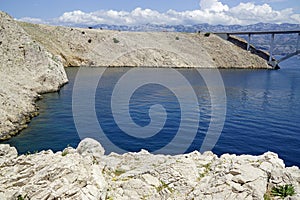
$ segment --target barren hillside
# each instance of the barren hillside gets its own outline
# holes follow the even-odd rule
[[[65,66],[130,66],[135,67],[139,66],[156,67],[189,67],[212,68],[269,68],[265,60],[246,51],[212,34],[206,37],[204,33],[199,34],[195,33],[154,32],[127,32],[95,29],[85,29],[31,24],[22,22],[18,22],[32,38],[42,44],[52,54],[60,56]]]

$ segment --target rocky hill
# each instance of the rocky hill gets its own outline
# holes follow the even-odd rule
[[[183,32],[194,33],[199,31],[204,32],[232,32],[255,31],[281,31],[296,30],[300,30],[300,24],[290,24],[286,23],[280,24],[258,23],[244,26],[240,25],[214,25],[206,24],[184,25],[163,25],[149,24],[132,26],[120,25],[114,25],[102,24],[91,26],[96,29],[120,30],[125,31],[151,31],[153,32],[158,31],[179,32]],[[283,55],[295,52],[296,48],[297,38],[297,34],[290,35],[276,35],[275,40],[274,55]],[[253,45],[257,48],[263,50],[268,50],[270,46],[270,35],[255,35],[251,40]],[[84,27],[88,27],[88,25],[82,24],[73,24],[71,26]],[[67,24],[70,26],[72,24]],[[240,37],[245,37],[241,35]]]
[[[18,22],[24,29],[34,40],[38,41],[50,52],[61,57],[65,66],[130,66],[135,67],[139,66],[160,67],[191,67],[214,68],[269,68],[266,61],[212,34],[209,35],[192,33],[158,32],[134,32],[73,28],[54,26],[31,24],[23,22]]]
[[[68,81],[62,64],[56,57],[47,51],[46,51],[44,47],[34,40],[9,16],[6,13],[0,12],[0,139],[7,139],[21,130],[26,127],[30,118],[36,115],[38,111],[35,103],[36,99],[40,97],[39,94],[56,91],[64,84]]]
[[[144,150],[137,153],[128,153],[121,155],[113,153],[109,155],[104,155],[104,150],[99,143],[91,139],[85,139],[78,145],[77,149],[67,148],[61,152],[54,153],[50,150],[28,155],[17,156],[16,149],[7,145],[0,145],[0,199],[29,199],[33,200],[46,199],[64,199],[77,200],[88,199],[92,200],[99,199],[107,200],[146,199],[152,200],[175,199],[182,200],[186,199],[205,200],[211,199],[218,200],[239,200],[282,199],[272,193],[272,189],[288,185],[294,189],[295,195],[285,198],[291,200],[300,199],[300,170],[296,167],[285,168],[283,161],[275,154],[269,152],[259,156],[243,155],[239,156],[226,154],[219,157],[210,152],[200,153],[196,151],[188,154],[172,156],[166,155],[153,155]]]

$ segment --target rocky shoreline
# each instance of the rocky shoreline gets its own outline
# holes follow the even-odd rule
[[[69,147],[61,152],[54,153],[50,150],[31,154],[18,156],[15,148],[8,145],[0,145],[0,199],[16,199],[20,197],[33,200],[38,199],[112,199],[116,200],[133,199],[147,199],[151,200],[172,199],[225,199],[229,200],[240,199],[276,199],[282,199],[271,194],[272,187],[291,184],[294,188],[296,194],[284,199],[300,199],[300,171],[298,167],[286,167],[281,159],[276,154],[269,152],[259,156],[242,155],[240,156],[225,154],[219,157],[210,152],[200,153],[196,151],[188,154],[172,156],[168,155],[153,155],[144,150],[137,153],[126,153],[122,155],[114,153],[104,156],[104,149],[98,142],[92,139],[86,138],[80,143],[76,149]]]

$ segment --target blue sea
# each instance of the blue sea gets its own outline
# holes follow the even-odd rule
[[[17,136],[1,143],[8,143],[17,148],[20,154],[49,149],[56,151],[62,150],[68,145],[76,147],[82,138],[92,136],[100,141],[108,153],[115,151],[120,153],[144,149],[156,153],[177,154],[201,149],[207,137],[215,141],[210,141],[211,150],[218,155],[226,153],[259,155],[267,151],[275,152],[284,160],[287,166],[296,165],[300,167],[300,57],[294,57],[280,64],[281,70],[225,69],[217,70],[175,69],[140,68],[137,75],[125,77],[133,68],[100,68],[101,74],[94,73],[98,68],[89,69],[78,78],[79,68],[66,68],[69,81],[59,92],[42,95],[43,99],[37,102],[41,113],[31,121],[28,128],[24,130]],[[220,74],[223,86],[213,85],[202,76],[211,72]],[[217,128],[209,132],[214,123],[218,124]],[[218,96],[223,89],[225,95]]]

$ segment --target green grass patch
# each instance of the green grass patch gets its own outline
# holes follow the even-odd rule
[[[116,176],[120,176],[122,174],[126,172],[125,170],[117,169],[114,171],[114,173]]]
[[[273,187],[271,191],[272,196],[278,196],[282,198],[283,200],[286,197],[295,195],[296,194],[295,191],[294,186],[290,184],[288,184],[281,186]]]
[[[157,187],[156,188],[156,189],[158,193],[164,190],[165,189],[169,190],[172,194],[173,191],[172,188],[169,187],[168,184],[164,183],[166,182],[161,181],[161,185]]]

